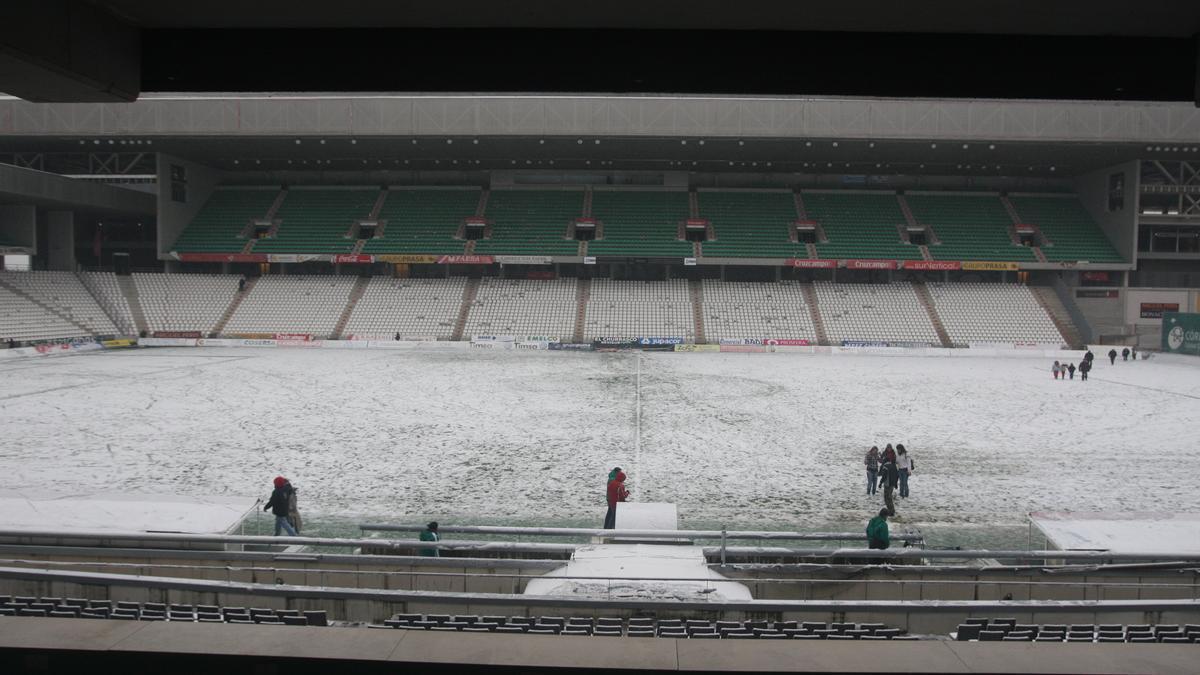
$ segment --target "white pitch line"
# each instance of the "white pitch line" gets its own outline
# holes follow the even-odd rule
[[[640,396],[641,356],[638,352],[635,357],[637,366],[636,372],[635,391],[635,451],[634,464],[632,468],[631,474],[635,483],[639,480],[639,475],[641,448],[641,401]]]

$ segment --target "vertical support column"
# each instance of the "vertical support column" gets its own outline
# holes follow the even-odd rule
[[[74,219],[74,213],[70,211],[49,211],[47,215],[47,259],[47,269],[55,271],[74,271],[76,267]]]

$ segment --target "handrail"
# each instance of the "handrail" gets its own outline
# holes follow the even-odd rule
[[[431,542],[427,541],[360,538],[290,537],[172,533],[120,532],[20,529],[2,529],[0,533],[0,542],[15,538],[39,539],[94,540],[100,542],[129,541],[220,544],[249,544],[307,546],[356,547],[368,546],[398,550],[431,549],[462,551],[569,553],[585,545],[532,542],[509,542],[464,540]],[[728,554],[746,556],[802,558],[830,558],[880,560],[963,559],[1073,560],[1094,561],[1200,561],[1200,553],[1184,553],[1168,551],[1116,552],[1105,550],[943,550],[910,548],[881,550],[861,548],[798,549],[781,547],[738,546],[724,548]],[[705,546],[700,549],[707,555],[718,556],[723,548],[718,546]],[[608,533],[639,532],[635,530],[609,530]]]
[[[620,530],[588,528],[491,526],[447,526],[439,526],[439,533],[461,533],[558,537],[581,536],[594,536],[614,538],[628,537],[674,539],[743,539],[821,541],[843,541],[866,540],[865,533],[851,532],[817,532],[809,533],[789,531],[719,530],[646,530],[628,529]],[[416,532],[423,531],[426,527],[418,525],[359,524],[360,531],[385,531]],[[918,533],[897,533],[890,536],[893,541],[924,542],[924,536]]]

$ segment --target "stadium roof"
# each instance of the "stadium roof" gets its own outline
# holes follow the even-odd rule
[[[315,0],[164,2],[153,0],[7,0],[0,11],[0,91],[47,102],[131,100],[144,91],[252,91],[631,92],[1197,101],[1197,35],[1200,31],[1200,4],[1167,0],[1143,0],[1133,8],[1120,0],[957,0],[826,2],[783,0],[672,0],[575,3],[541,0],[501,3],[480,1],[350,0],[334,3]]]

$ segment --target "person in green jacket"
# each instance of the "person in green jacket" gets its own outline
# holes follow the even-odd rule
[[[878,515],[870,520],[866,528],[866,532],[869,548],[882,550],[890,547],[890,539],[889,530],[887,522],[888,510],[883,507]]]
[[[422,541],[436,542],[440,541],[440,537],[438,533],[438,523],[434,521],[427,524],[427,528],[419,534],[419,540]],[[429,557],[440,557],[440,551],[436,548],[419,549],[419,555]]]

